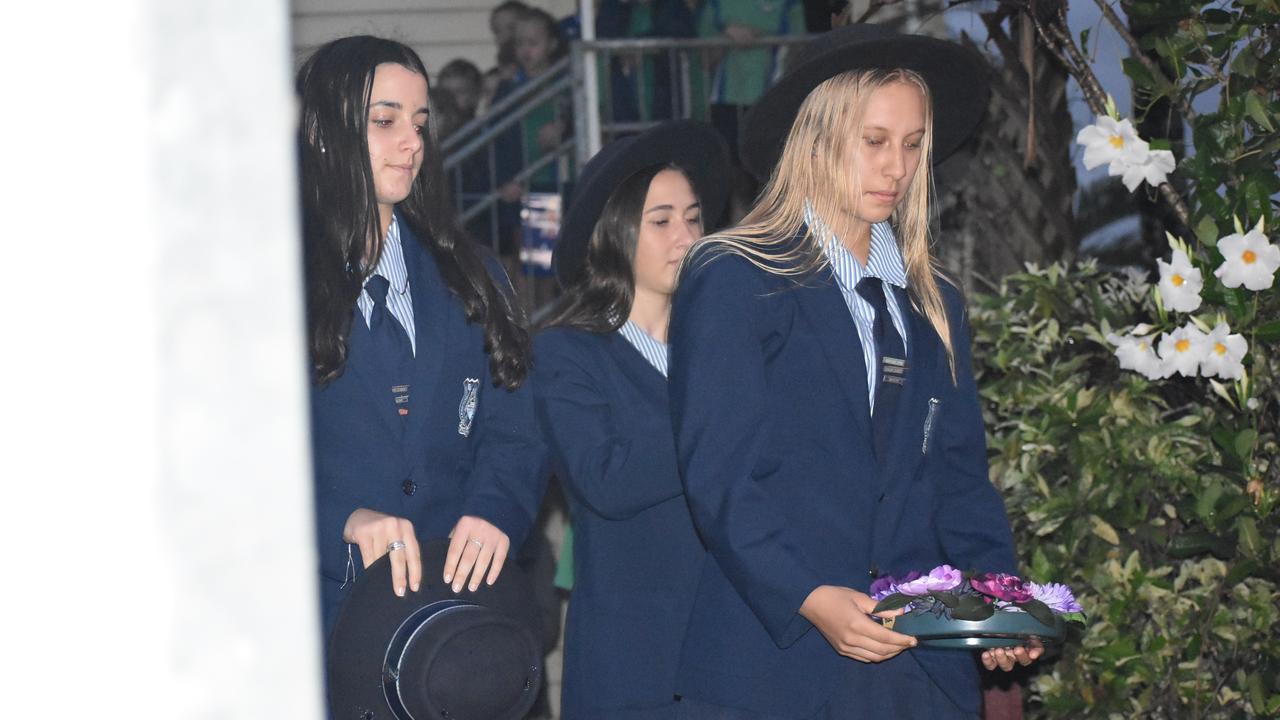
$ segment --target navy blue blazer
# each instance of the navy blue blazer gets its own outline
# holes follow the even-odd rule
[[[493,385],[481,327],[467,322],[461,303],[446,287],[432,256],[403,223],[401,235],[413,303],[417,346],[408,418],[400,418],[373,356],[369,330],[358,308],[354,308],[344,374],[325,385],[312,384],[311,411],[322,613],[326,639],[346,592],[342,587],[348,564],[348,548],[341,535],[350,512],[362,507],[409,519],[422,537],[445,537],[463,514],[487,519],[509,536],[514,556],[537,514],[545,483],[531,393],[524,386],[513,392]],[[479,392],[472,422],[466,435],[460,419],[470,412],[465,403],[468,385]],[[350,547],[357,575],[364,569],[358,547]],[[423,573],[441,573],[443,568],[424,568]]]
[[[839,675],[858,662],[840,656],[797,610],[814,588],[825,583],[866,591],[876,571],[897,575],[947,562],[956,567],[1011,572],[1015,567],[1011,535],[1002,500],[988,479],[985,434],[972,371],[967,323],[960,292],[941,281],[955,349],[958,383],[954,386],[943,346],[927,320],[915,310],[907,314],[909,371],[891,437],[893,451],[887,458],[875,458],[861,345],[854,323],[829,268],[799,280],[771,274],[734,255],[712,252],[705,245],[690,262],[677,290],[671,328],[670,396],[681,472],[695,523],[711,554],[702,570],[682,657],[679,692],[702,701],[785,717],[809,717],[825,704]],[[976,714],[980,700],[976,664],[972,653],[915,649],[887,662],[919,664],[960,709]],[[905,293],[895,288],[901,308],[911,308]]]
[[[534,391],[539,420],[553,458],[553,470],[567,488],[574,532],[574,587],[570,598],[565,635],[562,714],[564,718],[675,718],[673,698],[679,655],[704,550],[695,533],[678,476],[665,379],[618,333],[599,334],[554,327],[535,337]]]

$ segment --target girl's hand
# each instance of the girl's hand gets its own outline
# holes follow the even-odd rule
[[[343,531],[343,541],[359,546],[364,567],[367,568],[384,554],[392,553],[391,563],[393,590],[399,596],[405,596],[406,585],[416,593],[419,589],[422,571],[420,548],[412,524],[409,520],[365,508],[357,508],[348,518]]]
[[[1037,638],[1032,638],[1028,645],[1008,648],[997,648],[986,650],[980,655],[983,666],[989,671],[994,671],[998,666],[1000,670],[1007,672],[1012,670],[1016,665],[1023,666],[1029,665],[1041,657],[1044,651],[1042,643]]]
[[[799,610],[800,614],[812,622],[837,652],[847,657],[864,662],[882,662],[917,644],[916,638],[889,630],[874,620],[871,613],[877,603],[864,593],[844,587],[825,585],[814,589]],[[879,613],[879,618],[901,615],[906,609]]]
[[[451,540],[443,570],[444,583],[452,583],[452,592],[460,592],[470,575],[469,590],[477,591],[487,569],[486,583],[492,585],[500,574],[509,550],[509,538],[505,533],[484,519],[473,516],[462,516],[449,535]]]

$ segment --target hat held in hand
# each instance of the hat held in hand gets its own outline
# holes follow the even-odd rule
[[[493,587],[482,583],[478,591],[454,593],[440,578],[448,547],[447,539],[421,542],[424,576],[419,590],[399,597],[392,590],[390,555],[382,556],[361,575],[341,609],[329,642],[327,670],[331,717],[337,720],[519,720],[529,711],[541,687],[543,656],[529,582],[514,564],[507,564]]]

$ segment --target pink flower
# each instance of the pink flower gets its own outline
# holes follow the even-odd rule
[[[1034,598],[1031,587],[1019,577],[1007,574],[985,573],[985,574],[971,578],[970,583],[975,590],[990,597],[1005,601],[1019,603],[1028,601]]]
[[[897,591],[903,594],[911,596],[922,596],[934,592],[943,592],[951,590],[960,585],[963,579],[963,575],[961,571],[944,564],[933,569],[929,574],[910,581],[898,583]]]

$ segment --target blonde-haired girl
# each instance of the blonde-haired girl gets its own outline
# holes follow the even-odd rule
[[[681,658],[681,716],[695,718],[977,717],[979,694],[974,658],[969,652],[931,649],[881,625],[868,592],[872,579],[942,565],[1007,573],[1016,570],[1011,535],[1001,499],[987,478],[985,438],[971,366],[967,325],[960,292],[937,273],[929,250],[930,166],[959,147],[979,121],[987,98],[984,61],[973,52],[945,41],[858,24],[824,35],[748,116],[741,156],[754,171],[770,178],[755,207],[737,228],[703,239],[685,261],[671,321],[670,393],[679,464],[693,518],[711,558],[704,564]],[[982,661],[990,669],[1030,663],[1041,654],[1039,647],[984,651]]]

